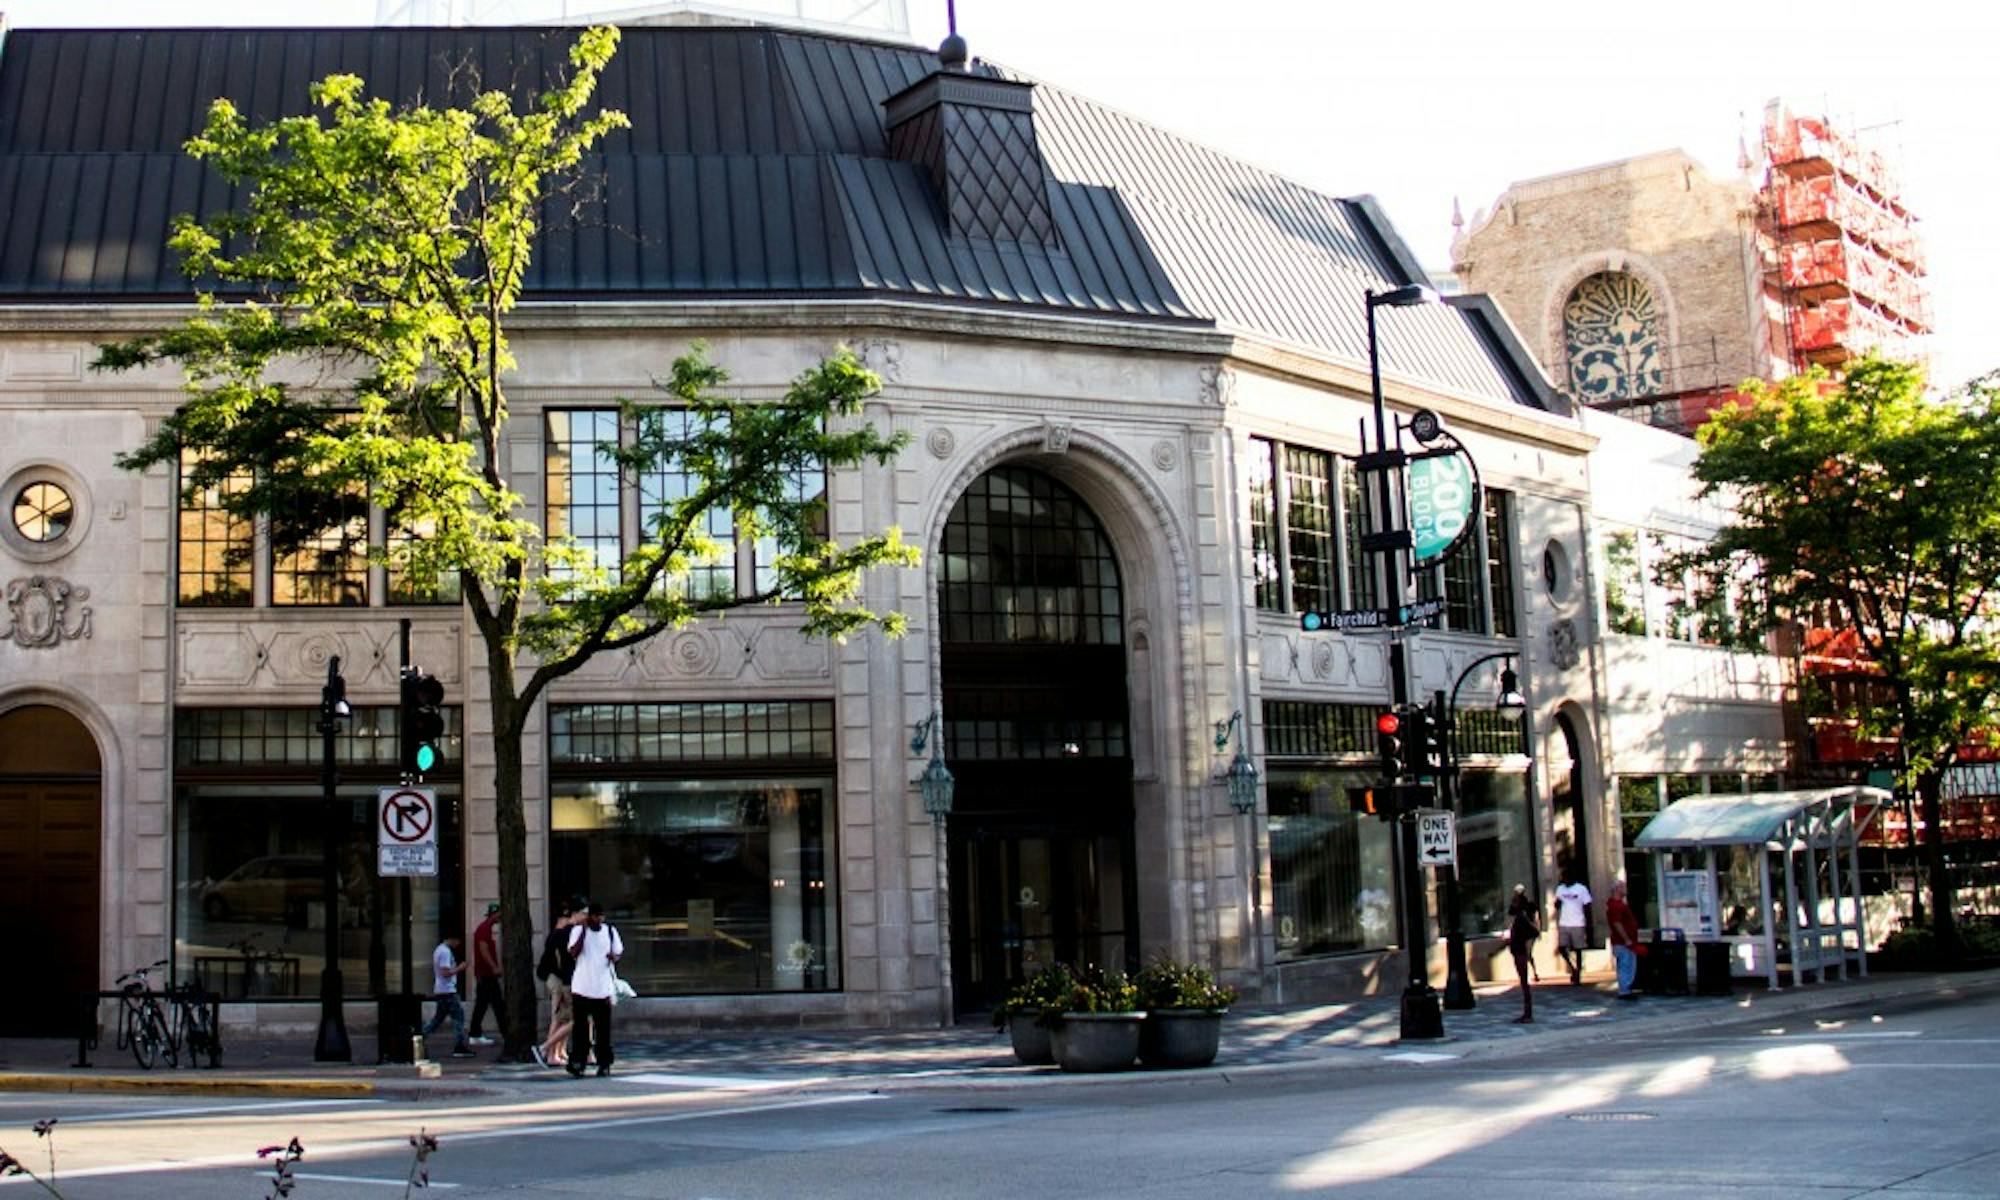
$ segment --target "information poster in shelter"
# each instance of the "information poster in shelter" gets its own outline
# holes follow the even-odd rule
[[[1718,930],[1714,892],[1709,874],[1700,870],[1673,870],[1662,873],[1661,927],[1681,929],[1686,936],[1694,938],[1713,938]]]

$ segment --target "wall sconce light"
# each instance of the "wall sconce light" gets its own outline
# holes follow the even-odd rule
[[[917,786],[922,796],[925,810],[935,821],[941,821],[952,809],[956,781],[945,764],[942,755],[941,713],[935,709],[928,718],[913,725],[910,749],[913,754],[921,754],[928,742],[932,757],[917,781]]]
[[[1236,735],[1238,747],[1237,752],[1222,777],[1226,784],[1230,801],[1237,814],[1247,815],[1256,808],[1259,775],[1244,746],[1244,739],[1241,731],[1242,711],[1237,709],[1227,720],[1217,722],[1215,728],[1215,748],[1218,753],[1226,750],[1232,733]]]

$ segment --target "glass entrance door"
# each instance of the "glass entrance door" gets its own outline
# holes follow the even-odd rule
[[[1128,969],[1132,941],[1129,920],[1132,882],[1124,840],[1116,834],[1076,828],[988,825],[953,838],[954,926],[962,935],[954,939],[954,981],[960,1012],[988,1010],[1013,984],[1052,964]]]

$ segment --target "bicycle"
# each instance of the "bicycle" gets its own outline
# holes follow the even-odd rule
[[[187,1051],[187,1065],[194,1067],[199,1056],[206,1053],[210,1069],[219,1067],[222,1053],[222,1045],[212,997],[198,982],[191,981],[168,990],[168,997],[174,1008],[173,1042]]]
[[[130,1048],[141,1069],[152,1070],[163,1050],[170,1065],[176,1065],[176,1047],[158,994],[150,989],[150,973],[168,965],[168,960],[163,959],[146,967],[138,968],[116,979],[122,990],[119,1027],[116,1048]]]

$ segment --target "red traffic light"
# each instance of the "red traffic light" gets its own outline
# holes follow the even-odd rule
[[[1375,723],[1379,734],[1386,735],[1395,735],[1400,729],[1400,720],[1397,714],[1393,712],[1384,712],[1379,714]]]

